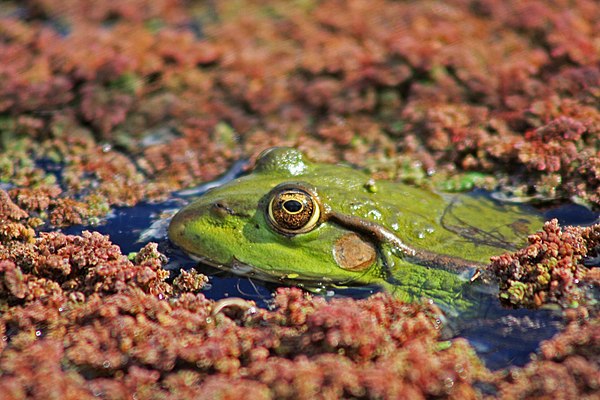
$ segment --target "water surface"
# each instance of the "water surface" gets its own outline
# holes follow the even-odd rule
[[[174,193],[170,200],[159,203],[140,203],[134,207],[114,208],[110,216],[99,226],[73,226],[61,230],[66,234],[79,234],[85,230],[93,230],[109,235],[113,243],[118,244],[124,254],[138,251],[149,242],[157,242],[160,251],[168,257],[169,261],[165,268],[172,271],[171,278],[175,277],[180,268],[188,269],[193,267],[210,277],[210,284],[203,292],[207,298],[216,300],[228,297],[240,297],[255,301],[260,307],[268,307],[276,285],[234,275],[193,261],[184,253],[169,242],[167,235],[167,227],[171,217],[183,206],[210,188],[228,181],[241,173],[244,163],[240,161],[226,174],[218,180],[193,189]],[[482,293],[475,314],[467,319],[456,318],[449,321],[451,335],[467,338],[489,369],[495,370],[511,366],[523,366],[530,360],[531,354],[536,352],[540,342],[555,335],[562,325],[560,314],[557,310],[541,310],[511,309],[502,307],[494,294]],[[544,212],[545,219],[558,218],[561,224],[589,225],[598,221],[598,215],[581,206],[568,204],[550,208]],[[323,289],[322,294],[329,297],[338,296],[349,296],[355,298],[363,298],[378,291],[377,287],[360,287],[348,289]]]

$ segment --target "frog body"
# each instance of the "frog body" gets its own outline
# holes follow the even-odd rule
[[[270,281],[302,284],[306,286],[331,285],[380,285],[406,301],[428,296],[439,302],[461,307],[466,301],[461,294],[477,270],[489,262],[489,257],[514,249],[524,241],[527,234],[536,230],[543,222],[541,218],[518,207],[501,205],[484,196],[437,193],[408,185],[383,181],[373,181],[368,174],[345,165],[311,163],[299,150],[288,148],[275,148],[266,151],[260,156],[252,173],[211,190],[178,212],[169,225],[170,240],[193,257],[205,263],[240,274]]]

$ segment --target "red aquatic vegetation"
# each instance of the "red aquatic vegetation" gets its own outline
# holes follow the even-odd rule
[[[196,293],[201,291],[205,287],[208,282],[208,278],[204,275],[199,273],[193,268],[188,271],[181,269],[178,276],[173,280],[173,286],[177,291],[182,292]]]
[[[600,388],[599,360],[600,356],[600,319],[579,318],[570,322],[563,332],[551,339],[542,343],[539,356],[523,368],[497,374],[498,397],[505,399],[546,398],[564,398],[591,399],[596,397]]]
[[[582,139],[582,136],[587,133],[586,126],[581,122],[577,120],[563,116],[551,121],[547,124],[534,131],[528,132],[525,136],[525,140],[520,147],[519,156],[519,160],[529,168],[533,170],[544,171],[551,173],[561,172],[563,173],[572,173],[577,167],[581,160],[586,159],[591,155],[588,151],[589,148]]]
[[[59,340],[53,339],[31,343],[28,352],[24,355],[18,351],[11,351],[5,352],[0,360],[0,365],[5,374],[1,383],[3,395],[8,399],[23,399],[28,397],[37,398],[58,398],[73,399],[78,398],[82,399],[93,398],[93,394],[89,390],[82,386],[82,376],[72,371],[66,373],[61,366],[61,361],[64,356],[64,349]],[[33,364],[37,368],[32,368]]]
[[[9,221],[18,221],[28,217],[28,214],[17,205],[13,201],[5,190],[0,190],[0,220],[3,224]]]
[[[12,131],[42,143],[28,147],[38,155],[51,155],[67,162],[72,184],[61,196],[90,191],[105,197],[107,204],[135,204],[143,198],[162,198],[171,190],[214,177],[243,152],[254,154],[270,145],[298,145],[319,160],[346,160],[368,167],[379,176],[396,176],[421,183],[417,169],[443,182],[449,174],[476,170],[489,176],[490,184],[506,185],[518,196],[537,194],[547,197],[576,196],[597,203],[597,126],[600,119],[597,107],[597,26],[591,16],[598,13],[597,3],[581,0],[570,5],[544,1],[504,2],[479,1],[469,5],[459,0],[433,6],[429,3],[353,2],[326,1],[306,8],[247,2],[243,8],[218,3],[196,8],[180,1],[150,2],[133,0],[117,5],[87,5],[77,0],[54,8],[51,1],[30,1],[23,4],[28,20],[4,17],[0,43],[3,84],[0,103]],[[97,159],[97,166],[113,163],[123,149],[140,174],[121,181],[109,173],[86,179],[80,160]],[[90,145],[54,151],[60,141],[74,136],[86,139]],[[580,129],[586,127],[579,139],[565,137],[560,130]],[[14,174],[10,179],[25,187],[28,181]]]
[[[131,108],[133,100],[131,95],[106,88],[98,87],[91,85],[86,85],[80,91],[82,98],[80,108],[83,122],[90,124],[99,131],[103,136],[113,131],[114,128],[125,121],[127,114]]]
[[[330,301],[310,296],[298,289],[281,289],[274,301],[274,310],[270,311],[240,304],[237,313],[232,304],[215,314],[216,304],[195,293],[206,280],[193,271],[182,273],[172,286],[165,282],[164,259],[154,243],[147,245],[130,261],[103,235],[85,232],[80,236],[51,233],[40,234],[33,243],[4,239],[0,247],[0,306],[4,310],[0,319],[0,363],[3,373],[0,383],[2,390],[17,397],[30,392],[40,397],[76,393],[80,396],[143,393],[153,396],[183,393],[204,393],[208,398],[238,388],[260,395],[284,398],[306,398],[323,391],[340,395],[361,393],[368,397],[392,397],[404,394],[456,396],[475,396],[473,381],[490,376],[464,340],[444,341],[440,339],[439,310],[431,304],[404,304],[384,294],[360,301],[341,299]],[[57,385],[47,386],[48,375],[56,375]]]
[[[274,311],[230,307],[211,317],[212,303],[196,294],[205,282],[201,274],[181,273],[171,286],[166,280],[162,257],[151,244],[131,262],[103,235],[36,234],[32,228],[47,220],[56,225],[88,223],[104,215],[112,205],[133,205],[141,201],[165,198],[171,191],[214,178],[234,160],[276,145],[294,145],[320,162],[348,161],[367,168],[376,176],[397,178],[421,184],[447,186],[448,175],[474,171],[486,176],[488,187],[509,188],[517,197],[576,197],[600,205],[600,132],[597,1],[451,1],[442,2],[330,1],[289,5],[277,2],[185,2],[176,0],[107,2],[32,0],[2,3],[18,12],[0,12],[0,178],[10,189],[0,191],[0,346],[1,392],[11,396],[66,397],[238,397],[241,392],[253,398],[346,397],[473,397],[479,394],[472,384],[485,373],[465,342],[457,339],[445,351],[435,323],[435,311],[424,305],[406,305],[381,297],[363,301],[324,301],[291,289],[279,294]],[[561,228],[549,223],[523,251],[494,260],[507,301],[532,306],[551,301],[569,305],[588,301],[580,282],[598,285],[598,268],[583,267],[584,257],[597,257],[597,228]],[[500,395],[594,395],[597,366],[585,353],[595,354],[590,334],[596,322],[582,322],[546,346],[537,362],[499,382]],[[59,175],[42,169],[33,162],[42,157],[63,167]],[[587,339],[574,345],[577,334]],[[526,386],[530,378],[541,384]]]
[[[40,299],[47,297],[72,295],[79,299],[83,299],[93,293],[116,293],[133,286],[141,288],[149,293],[164,294],[172,289],[163,282],[170,275],[161,268],[165,258],[157,252],[155,244],[149,244],[140,251],[133,262],[121,253],[119,247],[111,243],[107,237],[97,233],[84,232],[81,236],[73,236],[54,232],[41,234],[34,238],[24,235],[27,240],[12,240],[15,235],[3,235],[3,242],[0,246],[0,254],[2,258],[5,283],[4,292],[4,299],[10,303]]]
[[[34,189],[24,188],[19,188],[11,191],[11,195],[15,198],[16,203],[21,207],[28,210],[40,212],[41,211],[45,211],[50,207],[52,200],[60,195],[62,191],[59,186],[55,185],[47,187],[38,187]]]
[[[77,192],[91,190],[97,195],[104,196],[108,204],[134,205],[143,197],[161,197],[170,190],[174,180],[142,184],[143,176],[136,173],[134,160],[125,160],[117,151],[111,151],[112,144],[94,143],[94,138],[111,141],[118,145],[130,147],[134,139],[149,128],[148,124],[166,124],[176,116],[184,120],[196,112],[181,106],[183,102],[176,96],[165,96],[155,91],[172,83],[180,85],[179,79],[200,63],[210,62],[215,56],[211,47],[195,41],[189,32],[165,31],[153,36],[148,29],[119,26],[110,31],[100,27],[76,27],[70,35],[63,37],[46,29],[37,37],[34,26],[22,27],[27,34],[18,35],[10,30],[3,32],[8,41],[0,53],[6,56],[5,79],[21,80],[16,86],[5,85],[6,112],[11,116],[31,112],[37,117],[19,116],[8,120],[17,132],[25,132],[36,138],[55,136],[58,140],[47,141],[35,152],[60,157],[59,161],[66,161],[68,170],[64,175],[69,179],[67,188]],[[73,86],[56,89],[69,94],[76,92],[77,97],[58,100],[64,97],[48,92],[54,103],[34,104],[30,101],[45,101],[35,88],[41,82],[48,87],[55,75]],[[94,206],[88,202],[87,207],[82,205],[79,219],[73,213],[57,211],[53,220],[58,224],[78,223],[96,216],[99,210],[89,210]],[[44,70],[30,79],[26,73],[28,62],[35,62],[38,56],[43,59]],[[29,184],[23,171],[11,168],[9,178],[24,186]],[[213,177],[220,171],[213,166],[205,167],[215,172],[201,174],[204,179]],[[156,75],[157,84],[148,83],[142,76]],[[157,104],[155,99],[168,99],[167,107]],[[14,52],[24,56],[23,63],[11,56]],[[181,175],[182,169],[175,169],[166,176]],[[173,71],[161,71],[167,64],[173,66]],[[196,143],[194,152],[198,152],[203,143]],[[192,137],[185,145],[189,152]],[[35,212],[38,205],[32,204],[31,210]],[[33,46],[37,53],[26,51]],[[130,118],[133,112],[137,112],[136,117]],[[80,144],[72,146],[79,138]],[[14,25],[19,21],[8,20]],[[192,176],[186,182],[199,177]],[[64,195],[73,194],[68,190]]]
[[[25,0],[22,5],[32,17],[43,18],[65,18],[69,23],[80,22],[98,22],[109,21],[113,19],[121,19],[135,23],[157,18],[165,19],[172,22],[185,21],[181,0],[132,0],[116,3],[90,3],[84,0],[68,0],[57,3],[51,0]]]
[[[544,230],[529,236],[527,246],[515,253],[493,257],[490,267],[492,272],[499,278],[500,288],[500,298],[513,305],[534,307],[549,302],[557,302],[564,305],[571,305],[586,302],[589,294],[585,289],[586,284],[597,284],[598,267],[585,267],[584,262],[586,256],[597,257],[598,247],[600,243],[600,225],[595,225],[588,227],[560,227],[556,219],[544,224]],[[590,282],[586,279],[590,273]]]
[[[65,299],[45,309],[38,300],[14,308],[0,318],[7,337],[0,360],[6,375],[0,383],[15,392],[32,391],[44,395],[58,389],[47,388],[43,382],[24,379],[34,374],[59,373],[63,390],[103,393],[145,393],[155,396],[180,393],[202,393],[209,398],[226,393],[235,393],[231,388],[244,389],[265,396],[284,398],[312,398],[320,393],[328,393],[332,396],[357,395],[373,398],[407,395],[424,396],[472,397],[477,394],[472,385],[475,379],[484,379],[489,376],[465,341],[441,342],[434,318],[437,311],[425,305],[405,305],[384,295],[357,302],[346,300],[327,302],[312,298],[297,289],[281,290],[275,300],[279,307],[272,311],[255,309],[234,320],[222,314],[210,315],[213,304],[201,295],[184,294],[170,301],[147,294],[136,288],[104,297],[94,293],[82,302]],[[346,315],[355,311],[361,321],[375,320],[370,326],[380,341],[373,341],[361,354],[343,351],[363,342],[369,332],[357,326],[345,333],[345,343],[322,343],[321,337],[335,337],[339,332],[336,326],[317,324],[318,329],[310,328],[318,321],[334,320],[341,311]],[[45,347],[50,352],[38,369],[30,370]],[[12,361],[22,353],[20,363]],[[305,318],[291,317],[303,313]]]
[[[155,397],[174,395],[203,395],[210,398],[243,390],[261,397],[300,398],[358,396],[368,398],[426,397],[473,398],[481,395],[474,384],[479,381],[491,382],[492,375],[483,367],[466,341],[462,339],[447,341],[441,338],[440,311],[431,303],[406,304],[382,293],[362,300],[315,298],[299,289],[278,289],[271,311],[254,307],[250,302],[215,303],[196,293],[206,279],[194,271],[182,273],[171,285],[166,282],[165,259],[154,244],[147,245],[130,261],[105,236],[87,232],[80,236],[51,233],[41,234],[31,243],[4,238],[0,247],[0,333],[3,337],[0,346],[0,389],[19,398],[25,392],[44,397],[53,393],[89,395]],[[595,346],[596,320],[581,308],[569,312],[570,325],[563,334],[542,345],[542,358],[509,375],[497,374],[493,383],[501,394],[517,392],[594,393],[598,368],[589,349]],[[524,376],[539,376],[549,367],[555,372],[543,379],[546,384],[522,388]],[[589,244],[598,242],[598,230],[588,229],[579,235]],[[558,374],[568,381],[563,392],[551,385],[549,379]],[[50,374],[60,384],[49,387],[45,384]],[[545,229],[550,237],[558,232],[549,228]]]

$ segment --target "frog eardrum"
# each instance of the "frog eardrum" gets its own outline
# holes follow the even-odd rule
[[[308,232],[314,229],[317,225],[321,216],[321,207],[316,196],[307,188],[295,183],[286,183],[276,186],[267,196],[268,205],[266,211],[266,217],[271,227],[276,231],[286,235],[294,235]]]

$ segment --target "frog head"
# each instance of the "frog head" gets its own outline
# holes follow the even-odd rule
[[[330,185],[364,191],[365,175],[348,167],[313,164],[299,151],[291,148],[275,148],[266,151],[260,156],[252,173],[211,190],[175,215],[169,226],[169,236],[172,241],[193,257],[205,263],[237,273],[271,281],[289,281],[334,284],[367,283],[382,279],[382,265],[375,244],[363,235],[330,220],[331,215],[335,215],[335,206],[325,192]]]

